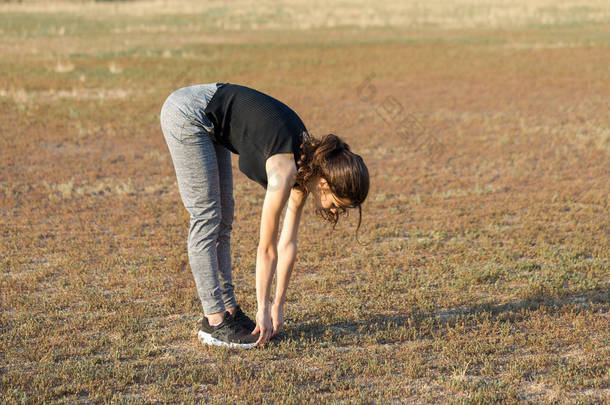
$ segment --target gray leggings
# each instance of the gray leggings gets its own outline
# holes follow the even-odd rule
[[[172,93],[163,104],[160,116],[162,130],[171,155],[183,204],[190,214],[190,225],[187,244],[190,267],[195,280],[198,294],[205,314],[224,312],[226,308],[236,305],[232,280],[230,241],[234,212],[233,183],[230,151],[221,145],[213,142],[208,132],[213,126],[204,113],[205,108],[217,89],[217,83],[211,83],[182,88]]]

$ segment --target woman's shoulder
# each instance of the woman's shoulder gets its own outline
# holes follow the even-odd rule
[[[267,158],[265,164],[268,176],[275,174],[284,177],[291,177],[296,176],[297,169],[293,153],[277,153],[272,155]]]

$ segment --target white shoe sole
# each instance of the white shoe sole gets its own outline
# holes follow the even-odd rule
[[[245,344],[226,342],[219,340],[213,337],[208,333],[204,332],[200,330],[198,333],[198,338],[202,344],[218,346],[222,346],[235,348],[248,349],[255,347],[256,345],[255,343]]]

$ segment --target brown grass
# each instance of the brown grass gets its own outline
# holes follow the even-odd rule
[[[6,403],[87,402],[393,403],[604,403],[610,395],[609,206],[610,96],[608,6],[601,2],[537,2],[437,2],[413,14],[414,3],[395,1],[383,7],[367,2],[286,2],[275,8],[248,2],[5,3],[0,4],[0,266],[0,391]],[[362,246],[351,238],[358,218],[350,214],[331,235],[308,204],[299,237],[299,254],[286,305],[286,329],[279,340],[267,348],[245,352],[202,347],[195,338],[200,309],[186,254],[187,213],[181,205],[171,161],[157,121],[161,103],[172,90],[185,85],[215,81],[239,83],[263,90],[292,106],[315,135],[334,131],[368,162],[373,187],[363,210]],[[251,316],[256,309],[254,271],[260,210],[265,191],[241,174],[234,163],[236,215],[232,239],[234,275],[239,302]]]

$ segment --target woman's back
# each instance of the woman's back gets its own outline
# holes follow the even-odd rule
[[[293,153],[296,165],[300,152],[299,148],[303,138],[302,133],[307,131],[303,122],[293,110],[280,101],[261,92],[244,86],[227,83],[220,83],[218,89],[205,109],[205,113],[215,127],[211,134],[214,141],[226,147],[234,153],[239,154],[239,169],[250,178],[266,188],[267,184],[267,176],[265,168],[265,162],[270,156],[280,153]]]

